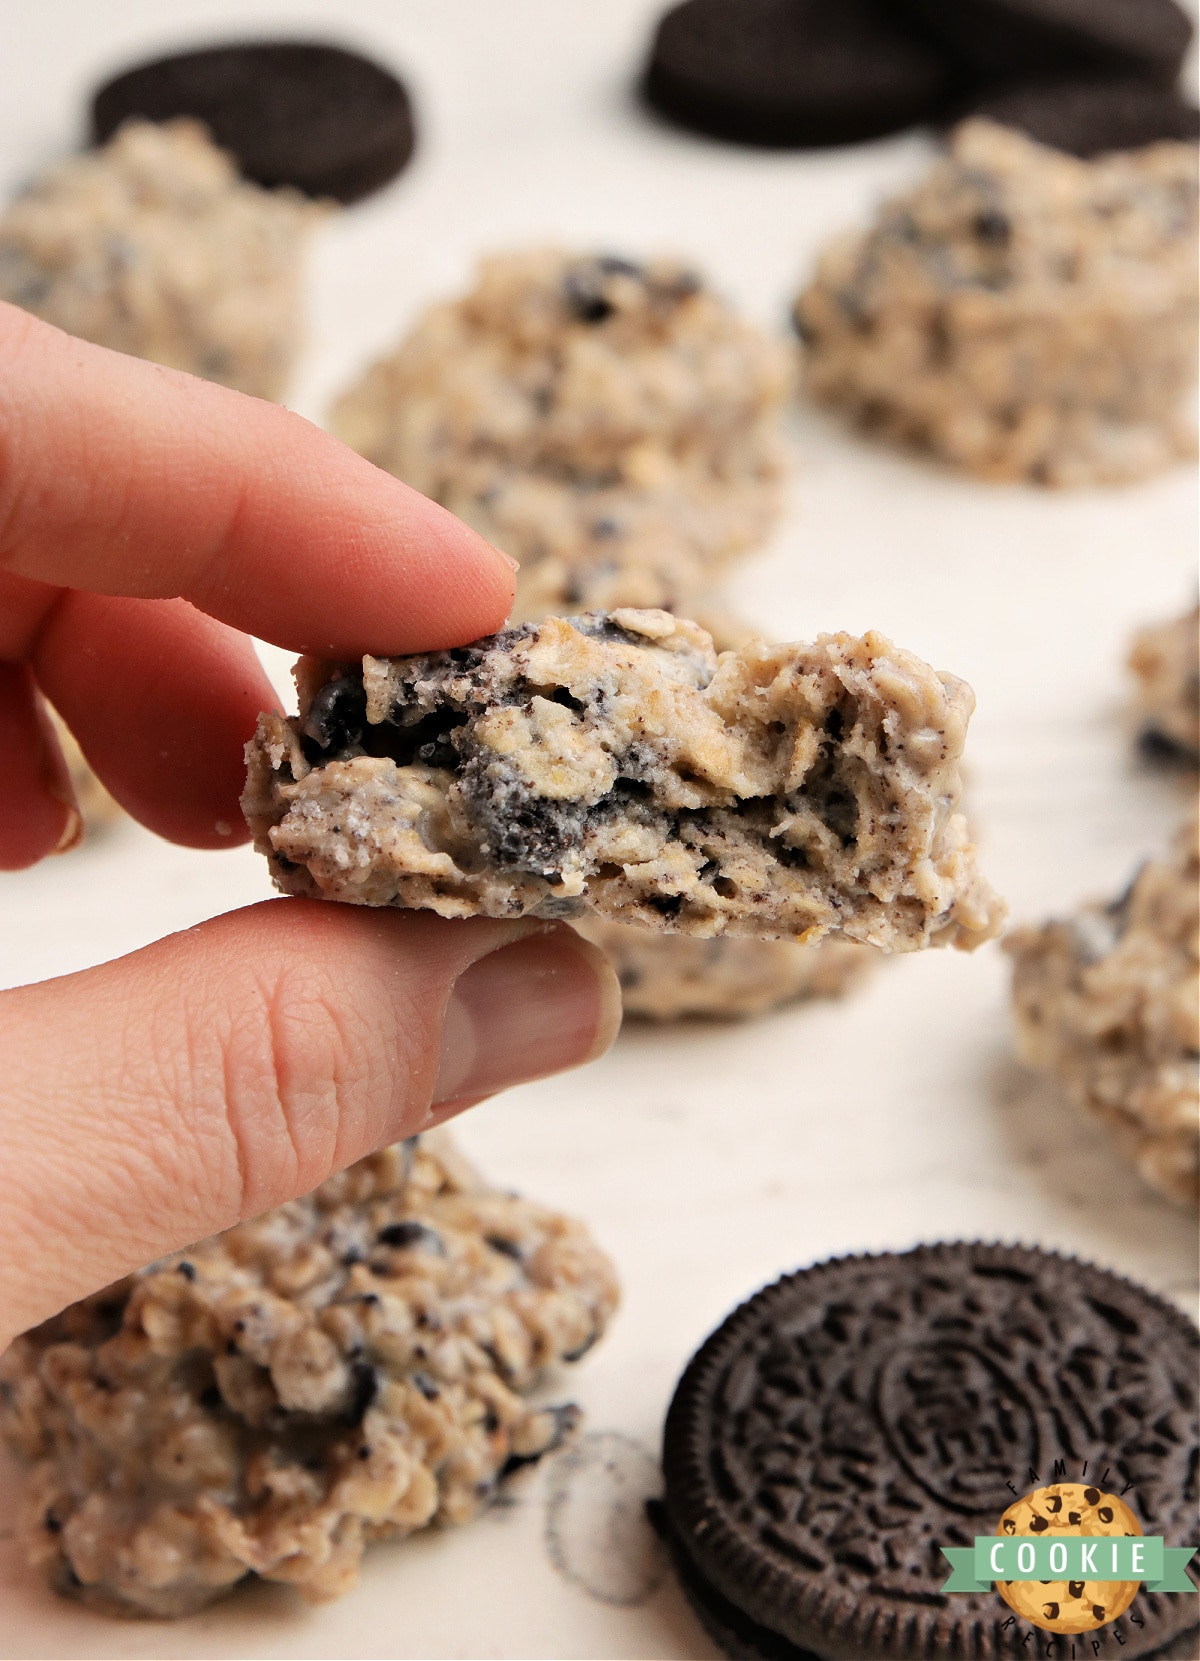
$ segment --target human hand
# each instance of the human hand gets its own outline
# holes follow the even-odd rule
[[[18,869],[74,842],[80,827],[67,772],[38,694],[54,703],[111,793],[145,825],[176,842],[211,849],[242,841],[242,750],[260,711],[277,703],[246,633],[331,658],[402,653],[463,643],[501,626],[512,599],[512,563],[452,517],[286,410],[80,342],[0,303],[0,743],[7,779],[0,819],[0,869]],[[372,1149],[422,1130],[503,1087],[583,1063],[604,1051],[619,1025],[620,993],[604,957],[563,925],[439,917],[281,898],[223,916],[92,970],[0,994],[0,1348],[19,1331],[152,1259],[302,1193]]]

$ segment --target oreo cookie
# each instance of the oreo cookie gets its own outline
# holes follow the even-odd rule
[[[1200,111],[1173,91],[1141,78],[1033,82],[995,91],[974,101],[965,114],[981,116],[1021,131],[1038,142],[1086,159],[1108,152],[1133,149],[1163,141],[1193,141],[1200,135]]]
[[[1193,31],[1192,21],[1175,0],[895,0],[899,10],[948,50],[982,82],[1018,77],[1095,72],[1144,75],[1169,86],[1178,75]]]
[[[125,120],[138,117],[158,122],[185,115],[204,121],[216,142],[236,158],[245,176],[267,186],[290,185],[311,196],[349,203],[379,188],[402,170],[414,152],[415,130],[410,98],[401,82],[385,68],[358,54],[330,44],[265,41],[217,46],[154,60],[127,70],[101,87],[92,100],[92,125],[95,142],[104,143]]]
[[[697,1352],[677,1387],[665,1425],[663,1524],[684,1591],[725,1654],[763,1661],[917,1661],[926,1657],[1003,1658],[1041,1654],[1049,1637],[1019,1620],[996,1592],[946,1594],[943,1546],[970,1547],[975,1535],[994,1533],[1013,1501],[1044,1484],[1082,1482],[1122,1495],[1145,1533],[1190,1545],[1196,1528],[1200,1333],[1177,1309],[1134,1284],[1086,1263],[1030,1248],[961,1243],[921,1246],[907,1253],[835,1259],[777,1281],[734,1311]],[[1088,1635],[1086,1655],[1140,1657],[1197,1653],[1196,1600],[1143,1589],[1126,1615]]]
[[[945,55],[907,30],[888,9],[872,0],[685,0],[660,19],[642,87],[649,104],[671,120],[711,136],[770,147],[820,147],[866,140],[934,118],[942,106],[952,78]]]

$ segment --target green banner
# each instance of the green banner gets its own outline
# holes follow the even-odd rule
[[[953,1571],[943,1587],[944,1592],[983,1592],[995,1581],[1144,1581],[1147,1590],[1174,1593],[1193,1592],[1197,1589],[1184,1570],[1198,1548],[1167,1548],[1162,1537],[1009,1535],[976,1537],[973,1547],[941,1548]]]

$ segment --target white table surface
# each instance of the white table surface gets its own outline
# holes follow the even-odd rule
[[[834,1253],[969,1236],[1038,1242],[1110,1265],[1195,1307],[1198,1225],[1151,1195],[1057,1095],[1014,1063],[1007,1022],[1005,958],[991,945],[970,958],[945,951],[890,962],[847,1001],[793,1008],[751,1024],[627,1030],[610,1056],[580,1074],[508,1092],[462,1122],[460,1139],[492,1178],[583,1216],[620,1265],[625,1300],[606,1341],[551,1391],[585,1406],[590,1466],[556,1460],[518,1480],[507,1502],[470,1527],[371,1551],[358,1589],[339,1603],[309,1610],[284,1589],[259,1586],[188,1622],[123,1625],[58,1601],[20,1565],[8,1528],[19,1477],[0,1469],[0,1657],[706,1657],[713,1653],[658,1559],[639,1517],[672,1384],[693,1348],[736,1302],[782,1271]],[[692,256],[764,326],[782,327],[789,298],[823,240],[926,166],[931,147],[915,135],[820,155],[754,154],[683,136],[641,114],[628,90],[659,0],[169,0],[8,0],[0,9],[0,188],[6,191],[78,138],[86,91],[101,74],[142,53],[228,32],[328,32],[401,67],[417,95],[422,135],[416,163],[395,185],[321,230],[313,258],[311,343],[292,403],[319,422],[331,397],[432,298],[462,285],[479,250],[537,240]],[[973,683],[980,701],[969,744],[971,795],[988,871],[1022,920],[1116,889],[1186,811],[1189,785],[1138,765],[1126,740],[1124,652],[1136,624],[1181,611],[1195,591],[1196,480],[1187,467],[1137,487],[1061,494],[983,486],[862,442],[807,411],[794,421],[795,478],[787,520],[767,550],[733,575],[738,606],[778,637],[873,626]],[[76,970],[268,893],[264,867],[247,849],[209,855],[172,848],[127,823],[68,857],[0,880],[0,986]],[[286,681],[284,654],[266,652],[271,672]]]

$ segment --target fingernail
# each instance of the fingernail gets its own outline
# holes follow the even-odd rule
[[[620,984],[603,953],[564,926],[522,939],[477,961],[459,976],[451,992],[443,1023],[440,1067],[433,1097],[434,1106],[482,1097],[512,1085],[553,1074],[591,1061],[608,1049],[621,1025]]]
[[[77,807],[70,805],[68,809],[68,814],[58,841],[52,853],[56,855],[63,854],[78,846],[83,839],[85,828],[83,819]]]
[[[71,851],[83,840],[85,825],[79,809],[70,772],[47,709],[42,705],[38,711],[42,738],[41,769],[42,782],[48,794],[66,810],[62,829],[52,853],[58,855]]]

